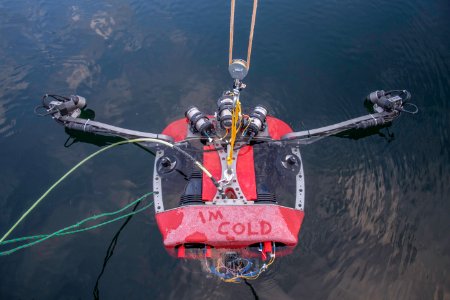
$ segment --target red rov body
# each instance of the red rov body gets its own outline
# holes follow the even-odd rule
[[[277,254],[289,253],[298,242],[298,236],[304,215],[304,180],[300,154],[298,146],[288,147],[276,143],[282,136],[293,131],[286,123],[276,118],[268,116],[265,131],[261,136],[265,136],[265,142],[260,143],[256,139],[251,145],[237,142],[233,164],[237,174],[225,191],[226,195],[225,199],[218,194],[217,189],[207,176],[195,171],[188,173],[195,168],[174,152],[159,150],[155,162],[154,183],[156,219],[166,248],[170,253],[179,257],[195,257],[201,256],[213,257],[223,249],[245,252],[248,257],[254,254],[259,255],[257,251],[251,251],[263,245],[263,253],[272,251],[272,245],[277,245]],[[163,134],[173,137],[179,146],[202,162],[215,178],[221,178],[226,166],[226,149],[221,148],[220,140],[203,144],[198,137],[192,135],[186,118],[171,122],[164,130]]]

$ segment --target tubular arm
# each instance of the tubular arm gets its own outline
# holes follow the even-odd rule
[[[95,121],[78,118],[75,118],[67,115],[65,116],[55,117],[55,120],[60,123],[64,126],[69,129],[74,130],[91,133],[104,135],[115,136],[124,138],[128,139],[133,138],[150,138],[173,142],[173,138],[169,136],[161,134],[157,134],[132,130],[114,126],[108,124]]]
[[[390,122],[396,118],[400,114],[398,111],[394,111],[388,112],[384,111],[378,113],[370,114],[355,118],[342,122],[331,125],[310,130],[306,130],[297,132],[292,132],[285,135],[281,137],[281,141],[286,141],[295,140],[299,141],[335,135],[344,131],[352,129],[365,129],[370,127],[379,126],[386,124]]]

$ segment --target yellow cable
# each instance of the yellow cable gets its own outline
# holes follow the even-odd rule
[[[240,124],[238,129],[237,125],[240,121],[241,105],[239,99],[237,99],[235,107],[233,110],[232,115],[231,138],[230,136],[230,150],[228,154],[227,161],[227,166],[231,166],[233,160],[233,156],[234,146],[236,139],[238,130],[240,129]]]
[[[226,129],[225,135],[218,139],[221,140],[222,140],[228,135],[229,131],[230,130]]]
[[[167,146],[171,148],[175,148],[173,144],[163,140],[152,138],[135,138],[137,139],[126,140],[115,143],[107,146],[98,150],[87,157],[81,161],[72,168],[59,179],[37,200],[33,204],[19,219],[0,239],[0,243],[4,241],[12,232],[27,216],[47,195],[68,176],[72,173],[79,167],[92,158],[97,155],[107,150],[122,144],[144,142],[152,142],[162,144]],[[208,177],[213,178],[212,174],[199,162],[195,160],[195,165],[203,171]]]
[[[251,123],[252,119],[253,118],[251,118],[247,115],[243,115],[246,119],[247,120],[247,124],[246,126],[242,131],[242,136],[243,136],[245,132],[246,134],[246,131]]]
[[[263,271],[262,268],[259,270],[258,274],[252,276],[238,275],[228,279],[225,279],[221,278],[224,282],[233,283],[239,283],[238,279],[242,278],[245,279],[251,280],[255,280],[266,270],[274,263],[275,259],[275,254],[273,254],[270,259],[266,266],[265,267]]]

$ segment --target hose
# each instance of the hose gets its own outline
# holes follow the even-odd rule
[[[22,237],[4,241],[0,243],[0,245],[8,244],[13,243],[30,240],[35,240],[27,243],[5,251],[0,251],[0,256],[3,256],[11,254],[19,250],[30,247],[37,244],[54,237],[74,234],[76,233],[83,232],[95,229],[120,220],[134,215],[139,213],[147,209],[153,205],[153,201],[138,210],[133,210],[133,211],[114,218],[85,228],[76,229],[85,223],[91,221],[99,219],[104,217],[116,215],[124,211],[129,208],[138,204],[145,198],[154,193],[147,193],[136,200],[132,202],[120,209],[116,211],[104,213],[98,215],[94,215],[78,222],[76,224],[68,226],[53,233],[40,235]]]
[[[93,153],[78,163],[67,172],[51,186],[48,190],[44,192],[40,198],[36,200],[33,204],[16,222],[3,236],[0,240],[1,244],[13,231],[44,198],[57,186],[67,177],[82,165],[94,157],[103,152],[119,145],[131,143],[148,142],[152,142],[162,144],[178,151],[193,161],[195,165],[203,171],[212,181],[214,185],[218,188],[219,192],[223,193],[223,190],[220,186],[218,182],[206,168],[199,162],[189,154],[183,150],[173,144],[166,141],[161,140],[152,138],[140,138],[136,139],[126,140],[112,144]]]

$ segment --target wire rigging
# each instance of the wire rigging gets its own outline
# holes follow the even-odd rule
[[[241,121],[240,117],[241,113],[241,104],[239,100],[237,98],[235,106],[232,113],[232,118],[231,135],[230,142],[229,147],[230,145],[230,150],[228,154],[227,161],[228,166],[230,167],[233,161],[233,155],[234,147],[236,140],[237,134],[240,128]]]
[[[94,157],[103,152],[117,146],[124,144],[142,142],[152,142],[164,145],[174,149],[178,151],[193,161],[195,165],[203,171],[212,181],[217,188],[221,191],[222,189],[217,181],[207,169],[199,162],[189,154],[185,151],[177,147],[173,144],[166,141],[161,140],[152,138],[138,138],[136,139],[126,140],[115,143],[100,149],[87,157],[78,163],[67,172],[60,178],[38,199],[32,204],[30,208],[26,210],[18,220],[3,236],[0,240],[0,243],[4,241],[13,231],[36,207],[40,202],[66,178],[77,169],[82,165]]]
[[[139,205],[141,201],[153,193],[154,192],[150,192],[145,194],[122,208],[116,211],[104,213],[98,215],[94,215],[80,221],[72,225],[65,227],[50,234],[37,235],[18,238],[2,241],[0,245],[4,245],[29,240],[35,240],[33,241],[8,250],[0,252],[0,256],[3,256],[11,254],[19,250],[30,247],[37,244],[54,237],[69,235],[81,232],[92,230],[134,215],[144,211],[153,205],[153,201],[138,210],[133,209],[133,211],[106,221],[87,227],[78,229],[82,225],[88,222],[96,220],[102,218],[116,215],[128,209],[133,206]]]
[[[94,299],[98,300],[100,295],[99,286],[100,280],[103,275],[107,265],[108,261],[110,260],[114,253],[115,248],[117,245],[119,237],[122,231],[130,221],[133,215],[129,215],[125,221],[116,233],[110,243],[107,250],[103,263],[102,268],[98,276],[97,277],[96,283],[93,290]],[[137,202],[133,208],[133,212],[136,210],[140,203],[141,202]]]

